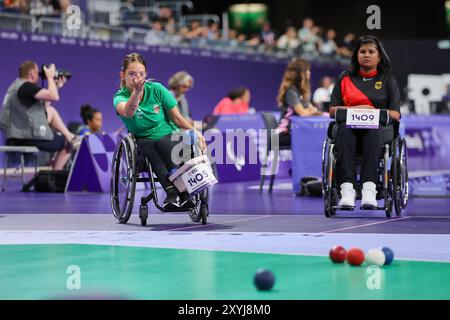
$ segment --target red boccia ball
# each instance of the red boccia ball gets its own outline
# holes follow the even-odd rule
[[[348,263],[351,265],[356,266],[360,266],[364,261],[365,257],[364,253],[361,249],[357,248],[353,248],[349,250],[348,250],[346,258]]]
[[[335,246],[330,250],[329,255],[330,259],[335,263],[342,263],[345,261],[347,252],[345,248],[341,246]]]

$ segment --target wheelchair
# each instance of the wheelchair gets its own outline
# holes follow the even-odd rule
[[[113,157],[110,194],[110,199],[113,215],[119,222],[123,224],[127,223],[131,215],[133,208],[137,183],[149,183],[150,189],[150,193],[140,198],[139,217],[142,226],[146,226],[148,217],[148,203],[153,200],[155,206],[162,212],[168,212],[159,204],[156,186],[158,179],[154,174],[149,160],[145,157],[141,155],[138,149],[134,135],[130,133],[121,139],[116,148]],[[209,215],[208,201],[209,197],[209,190],[206,188],[193,196],[195,206],[189,209],[185,208],[181,208],[174,210],[170,210],[170,212],[188,212],[190,217],[193,222],[200,222],[204,225],[207,224],[207,219]],[[192,145],[191,150],[191,158],[199,151],[197,146]]]
[[[377,200],[384,200],[384,205],[374,208],[360,207],[361,210],[384,210],[387,218],[391,218],[393,206],[397,217],[401,215],[402,209],[406,209],[408,201],[408,183],[407,148],[405,139],[400,137],[399,130],[399,122],[395,121],[393,123],[383,127],[383,140],[382,155],[378,164],[379,181],[377,184]],[[338,206],[338,200],[340,197],[340,189],[335,178],[335,169],[337,156],[336,145],[336,137],[338,126],[336,121],[332,121],[329,126],[327,136],[323,144],[322,159],[322,193],[324,204],[324,212],[326,217],[331,217],[335,215],[337,210],[354,210],[354,207],[342,207]],[[361,152],[357,150],[356,156],[357,178],[363,161]],[[361,200],[361,183],[357,180],[355,187],[357,200]]]

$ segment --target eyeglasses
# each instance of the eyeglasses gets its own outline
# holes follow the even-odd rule
[[[139,76],[141,77],[145,77],[146,75],[146,73],[144,72],[139,73],[135,72],[129,72],[127,75],[128,77],[133,79]]]

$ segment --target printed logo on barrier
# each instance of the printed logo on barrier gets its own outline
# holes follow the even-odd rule
[[[408,147],[408,155],[413,157],[416,156],[433,156],[438,151],[439,147],[439,143],[434,137],[432,128],[422,128],[420,129],[406,129],[406,133],[405,137],[406,143]]]
[[[245,165],[245,157],[236,155],[233,149],[233,146],[231,142],[227,142],[226,147],[226,153],[228,158],[233,162],[235,166],[238,171],[241,171],[242,169]]]
[[[94,159],[95,159],[98,168],[104,172],[110,172],[110,164],[112,163],[113,157],[114,152],[116,145],[111,136],[107,135],[99,135],[93,134],[89,136],[89,147]]]

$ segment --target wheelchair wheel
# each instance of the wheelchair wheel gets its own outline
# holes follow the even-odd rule
[[[207,217],[209,216],[209,212],[208,203],[209,193],[208,188],[206,188],[200,193],[196,195],[195,196],[195,201],[196,205],[189,213],[190,219],[191,217],[192,222],[198,222],[202,221],[202,225],[207,223]]]
[[[393,168],[395,172],[393,172],[394,182],[394,205],[397,217],[401,215],[401,211],[407,207],[408,197],[409,194],[407,162],[407,152],[405,139],[401,139],[398,144],[398,155],[396,158],[396,164]]]
[[[336,214],[336,209],[332,209],[337,203],[337,195],[333,187],[333,171],[332,166],[334,162],[332,151],[332,147],[330,147],[330,143],[328,137],[324,143],[322,153],[322,192],[324,204],[324,212],[326,217],[330,217]]]
[[[111,186],[110,196],[112,211],[115,218],[119,220],[120,223],[127,223],[130,217],[133,207],[135,193],[136,181],[134,175],[134,173],[136,162],[134,151],[134,143],[128,135],[127,137],[123,138],[117,148],[114,154],[112,169]]]
[[[337,205],[337,196],[333,190],[329,190],[331,191],[326,191],[324,198],[324,208],[325,216],[328,217],[334,216],[336,213],[336,209],[332,208]]]
[[[195,196],[196,202],[196,206],[189,212],[189,216],[190,216],[192,222],[199,222],[202,218],[200,212],[201,205],[199,200],[201,196],[197,195]]]

